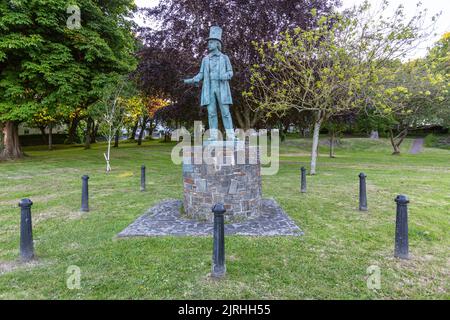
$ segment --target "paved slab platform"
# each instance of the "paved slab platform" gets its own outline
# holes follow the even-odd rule
[[[151,208],[121,232],[118,235],[118,237],[157,236],[211,236],[213,233],[213,223],[199,221],[185,218],[181,214],[182,200],[169,199],[161,202]],[[262,199],[261,212],[261,216],[241,222],[225,224],[225,235],[256,236],[300,236],[304,234],[301,230],[295,223],[282,209],[274,199]]]

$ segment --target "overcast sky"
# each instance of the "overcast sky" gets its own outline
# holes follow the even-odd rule
[[[431,46],[434,42],[438,40],[443,33],[450,32],[450,0],[423,0],[422,3],[423,3],[422,7],[428,9],[429,19],[433,15],[441,11],[442,11],[442,14],[438,20],[435,31],[437,35],[422,43],[418,49],[414,53],[414,57],[424,56],[427,51],[427,47]],[[416,9],[417,0],[389,0],[390,5],[389,7],[392,13],[401,3],[404,6],[407,17],[412,17]],[[160,0],[135,0],[135,3],[140,7],[151,7],[156,5]],[[364,0],[341,0],[343,4],[342,9],[347,8],[362,3]],[[369,0],[373,7],[378,7],[382,0]],[[142,19],[136,18],[136,22],[143,24]]]

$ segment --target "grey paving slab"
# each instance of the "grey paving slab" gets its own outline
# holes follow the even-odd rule
[[[118,237],[155,236],[210,236],[213,232],[213,224],[185,218],[181,214],[182,200],[169,199],[161,202],[151,208],[144,214],[138,218],[126,228],[118,234]],[[282,209],[274,199],[262,199],[261,208],[261,215],[241,222],[225,224],[225,235],[256,236],[300,236],[304,234],[301,230],[295,223]]]

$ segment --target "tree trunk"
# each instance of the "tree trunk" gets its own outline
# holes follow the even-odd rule
[[[90,142],[92,143],[96,143],[96,139],[99,127],[99,123],[95,124],[95,121],[93,121],[92,126],[91,140]]]
[[[244,108],[243,117],[244,115],[244,129],[247,130],[251,128],[250,110],[249,108]]]
[[[330,158],[334,158],[335,157],[334,154],[335,135],[335,131],[334,130],[330,130],[330,145],[329,154]]]
[[[51,124],[49,124],[48,142],[48,149],[51,150],[52,150],[52,133],[53,125]]]
[[[132,130],[131,137],[130,135],[129,140],[134,140],[135,138],[137,129],[139,125],[139,121],[137,121],[134,126]]]
[[[286,130],[284,125],[282,124],[284,123],[279,122],[278,127],[280,138],[281,142],[285,141],[286,137],[286,134],[287,130]]]
[[[152,137],[153,132],[156,127],[156,121],[154,119],[150,119],[149,122],[149,127],[148,129],[150,137]]]
[[[401,131],[400,132],[397,136],[394,136],[394,133],[392,129],[390,129],[389,132],[389,137],[391,141],[392,148],[394,149],[394,152],[391,153],[394,155],[399,155],[400,153],[400,146],[407,135],[408,133],[408,129],[405,129]]]
[[[395,137],[392,129],[389,130],[391,144],[394,150],[393,155],[399,155],[400,153],[400,146],[404,139],[407,135],[408,134],[408,130],[407,128],[403,130],[396,136]]]
[[[112,139],[111,134],[111,130],[110,133],[108,136],[107,143],[108,143],[107,154],[104,153],[104,155],[106,162],[106,171],[108,174],[111,170],[110,161],[111,141]]]
[[[170,132],[169,130],[165,130],[164,133],[164,142],[168,142],[172,139],[170,139],[171,135],[170,137]]]
[[[310,174],[315,176],[316,172],[316,165],[318,153],[319,136],[322,119],[319,114],[314,124],[313,139],[311,157]]]
[[[394,144],[393,147],[394,150],[392,154],[395,155],[399,155],[400,153],[400,149],[398,145],[396,144]]]
[[[3,133],[4,124],[0,122],[0,154],[1,152],[4,148]]]
[[[112,147],[117,148],[119,147],[119,137],[120,133],[119,129],[117,129],[115,134],[114,141],[114,146]]]
[[[146,125],[148,120],[145,118],[144,117],[141,125],[141,129],[138,137],[138,145],[141,145],[142,143],[142,141],[145,129],[146,129]]]
[[[5,121],[3,129],[3,144],[4,148],[0,154],[0,159],[15,159],[22,158],[23,154],[22,150],[20,146],[18,130],[18,124],[13,121]]]
[[[89,116],[86,121],[86,125],[85,140],[85,148],[83,149],[90,149],[91,147],[91,134],[92,120]]]
[[[302,138],[306,138],[308,136],[307,131],[308,133],[308,128],[306,128],[301,125],[298,126],[299,133],[299,137]]]
[[[39,128],[41,132],[42,140],[44,144],[48,144],[47,136],[45,132],[45,126],[39,126]]]
[[[66,144],[71,144],[75,143],[75,138],[77,133],[77,129],[79,124],[80,119],[78,117],[74,117],[76,118],[73,118],[70,124],[68,132],[68,136],[66,140]]]
[[[141,127],[141,128],[138,138],[138,145],[141,145],[142,144],[142,140],[144,132],[144,128],[145,128],[143,124]]]
[[[233,105],[232,112],[233,113],[235,122],[234,125],[235,128],[240,128],[246,130],[247,130],[254,127],[261,118],[261,114],[259,112],[255,112],[253,111],[245,105],[243,104],[235,104],[237,105]]]
[[[395,138],[391,132],[390,137],[391,144],[393,148],[393,150],[394,150],[392,154],[394,155],[398,155],[400,154],[400,150],[399,145],[400,144],[396,143]]]

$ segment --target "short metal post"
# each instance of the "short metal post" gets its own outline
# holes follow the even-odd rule
[[[366,211],[368,210],[367,206],[367,202],[366,183],[366,178],[367,176],[363,173],[361,172],[359,175],[359,180],[360,178],[359,185],[359,210],[362,211]]]
[[[31,207],[33,203],[30,199],[25,198],[20,201],[19,205],[21,209],[20,246],[20,252],[21,260],[24,262],[31,260],[34,256],[34,250],[32,232]]]
[[[145,165],[142,165],[141,168],[141,182],[140,191],[145,191],[146,187],[146,171],[145,173],[146,168]]]
[[[398,258],[404,259],[408,259],[409,257],[408,229],[408,213],[407,204],[409,203],[409,199],[404,195],[398,195],[395,199],[396,204],[397,202],[396,217],[395,245],[394,256]]]
[[[303,167],[301,167],[301,193],[306,193],[306,169]]]
[[[88,202],[89,198],[88,191],[88,182],[89,176],[85,175],[83,176],[82,177],[82,196],[81,207],[81,211],[88,212],[89,210],[89,206]]]
[[[213,256],[212,271],[211,275],[215,278],[220,278],[224,277],[226,272],[225,259],[225,250],[224,227],[224,217],[225,209],[223,203],[217,203],[212,209],[214,216],[214,231]]]

